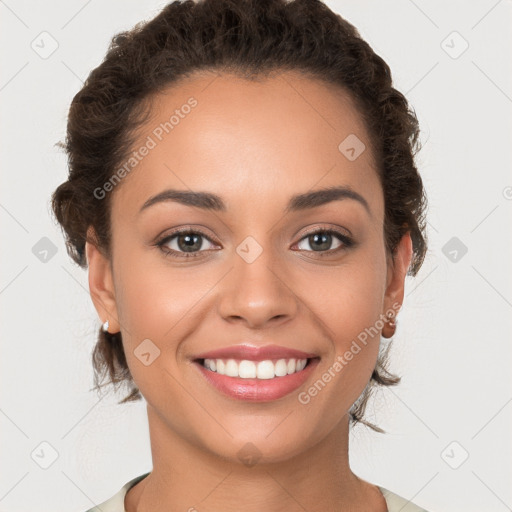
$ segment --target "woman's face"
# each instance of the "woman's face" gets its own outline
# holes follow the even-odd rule
[[[152,118],[144,124],[132,149],[139,155],[125,167],[125,175],[112,191],[112,266],[91,244],[87,245],[91,292],[100,318],[110,320],[110,332],[121,332],[128,364],[135,382],[152,410],[169,432],[199,448],[235,460],[249,447],[267,461],[280,461],[310,448],[345,423],[348,411],[368,383],[377,359],[383,315],[402,302],[405,273],[411,258],[410,236],[404,237],[395,257],[395,267],[386,255],[383,231],[384,199],[364,124],[346,94],[298,74],[284,73],[273,78],[254,83],[229,75],[198,74],[156,98],[152,106]],[[313,355],[304,370],[297,372],[286,351],[257,357],[235,355],[236,363],[245,358],[241,366],[226,363],[230,356],[222,358],[226,368],[250,372],[279,371],[287,374],[272,378],[246,379],[223,376],[203,367],[197,358],[210,351],[244,345],[259,347],[272,345]],[[201,204],[195,199],[149,201],[168,190],[209,194],[219,197]],[[337,187],[341,192],[325,197],[311,193]],[[258,361],[286,359],[275,366]],[[176,234],[176,230],[185,228],[193,234]]]

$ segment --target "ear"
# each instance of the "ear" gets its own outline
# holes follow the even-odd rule
[[[120,331],[116,305],[114,284],[110,260],[102,253],[95,242],[96,238],[94,230],[91,225],[87,232],[87,240],[85,245],[85,249],[88,266],[89,287],[92,301],[102,323],[108,320],[109,324],[108,332],[112,333],[116,333]]]
[[[412,259],[413,251],[412,242],[409,231],[403,235],[392,256],[388,258],[386,286],[383,316],[393,312],[393,317],[397,314],[402,305],[404,296],[405,279]],[[383,333],[384,337],[391,337],[394,331],[394,326],[392,321],[390,325],[386,324],[383,329]],[[391,334],[387,331],[391,328]]]

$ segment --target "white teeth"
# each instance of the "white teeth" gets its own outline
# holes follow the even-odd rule
[[[266,360],[257,362],[248,360],[239,360],[229,359],[225,361],[221,359],[204,359],[203,366],[210,370],[220,374],[232,377],[267,379],[284,376],[298,372],[304,369],[307,363],[307,359],[295,359],[281,359],[274,362],[270,360]]]
[[[275,366],[273,362],[268,360],[258,362],[257,367],[257,379],[271,379],[275,377]]]
[[[255,362],[247,360],[242,360],[238,366],[238,376],[242,378],[256,378],[257,374],[257,368]]]
[[[297,371],[303,370],[306,365],[307,361],[307,359],[305,360],[300,360],[298,363],[297,367]]]
[[[225,369],[225,375],[232,377],[238,377],[239,375],[238,369],[238,365],[235,360],[231,359],[226,362]]]
[[[287,375],[287,364],[285,359],[279,359],[275,364],[275,376],[279,376],[278,377]]]

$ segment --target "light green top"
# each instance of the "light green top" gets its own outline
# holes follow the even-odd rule
[[[114,496],[93,508],[88,510],[87,512],[126,512],[124,506],[124,499],[129,489],[151,473],[148,472],[133,479],[126,483]],[[389,512],[428,512],[425,510],[415,505],[409,501],[379,486],[379,488],[385,498]]]

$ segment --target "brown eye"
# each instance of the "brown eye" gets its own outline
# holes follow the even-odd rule
[[[353,241],[348,237],[342,233],[332,229],[322,229],[309,233],[297,244],[300,250],[309,250],[300,246],[301,243],[307,242],[310,248],[309,252],[335,252],[344,248],[347,248],[353,245]],[[337,245],[333,249],[332,245],[337,241]]]
[[[200,231],[196,231],[188,229],[179,231],[165,237],[160,241],[157,244],[166,255],[180,257],[195,257],[201,255],[202,252],[206,250],[204,240],[207,240],[210,244],[214,245],[211,241],[208,236]]]

